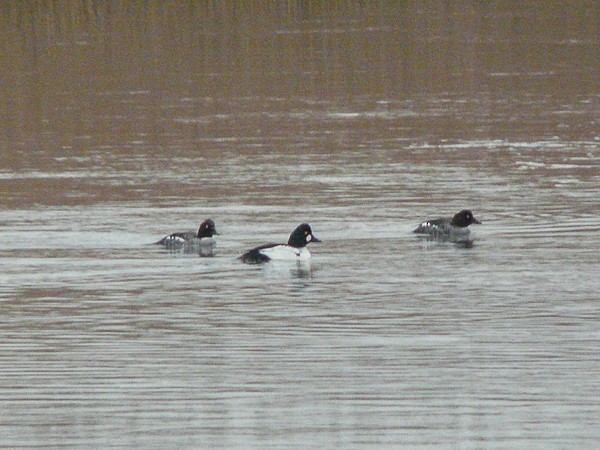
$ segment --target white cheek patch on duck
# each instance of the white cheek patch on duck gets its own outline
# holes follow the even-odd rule
[[[308,234],[306,237],[306,241],[307,243],[311,241],[312,239],[312,235]]]

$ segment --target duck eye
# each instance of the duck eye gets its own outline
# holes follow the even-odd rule
[[[308,231],[306,231],[304,232],[305,236],[308,236],[309,232],[308,234]]]

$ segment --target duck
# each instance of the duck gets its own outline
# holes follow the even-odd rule
[[[240,256],[238,259],[247,264],[256,264],[265,263],[274,260],[299,261],[306,261],[310,259],[311,255],[307,247],[309,243],[319,243],[323,242],[314,235],[310,226],[308,223],[302,223],[296,227],[289,237],[287,244],[279,243],[271,243],[262,245],[249,250]]]
[[[171,251],[183,249],[185,253],[189,253],[198,252],[199,255],[205,257],[214,256],[214,252],[216,247],[216,242],[212,237],[219,234],[216,229],[215,222],[211,219],[205,219],[200,225],[197,233],[189,232],[178,232],[170,234],[155,243],[162,246]]]
[[[451,218],[441,218],[425,221],[418,225],[412,232],[417,234],[426,235],[432,238],[441,239],[445,239],[462,238],[466,237],[470,234],[469,225],[474,224],[481,224],[482,222],[475,217],[471,210],[463,209],[457,213]]]

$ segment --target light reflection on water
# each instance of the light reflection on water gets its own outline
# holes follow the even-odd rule
[[[77,90],[66,89],[50,99],[39,93],[44,129],[31,135],[7,118],[2,143],[7,162],[0,170],[3,189],[0,252],[0,446],[147,447],[396,447],[400,446],[593,447],[600,439],[598,353],[599,180],[598,96],[582,69],[516,70],[504,59],[483,70],[481,84],[453,85],[453,75],[441,74],[444,89],[438,90],[437,70],[425,71],[425,81],[403,80],[401,95],[383,82],[392,58],[371,61],[375,85],[359,83],[338,94],[359,72],[338,67],[347,56],[338,40],[321,42],[333,61],[319,72],[305,62],[278,62],[254,85],[240,75],[238,96],[229,93],[233,72],[215,70],[195,92],[187,72],[168,75],[173,84],[188,87],[177,94],[148,75],[140,85],[99,77],[98,88],[72,106],[69,97],[81,98]],[[323,243],[311,245],[311,263],[246,266],[235,259],[244,251],[261,243],[285,241],[293,227],[307,220]],[[469,207],[484,224],[472,227],[472,247],[420,240],[410,231],[425,219],[452,214]],[[213,217],[221,234],[214,259],[166,252],[151,244],[171,231],[192,230],[206,217]],[[277,35],[354,39],[357,23],[346,19],[330,29],[318,21],[277,27]],[[274,75],[293,72],[297,63],[308,73],[339,78],[305,96],[283,79],[269,91]],[[566,66],[578,67],[589,45],[586,39],[569,42],[577,50]],[[438,61],[413,49],[412,61]],[[556,89],[562,77],[576,88],[571,92]],[[43,108],[59,100],[52,115]],[[388,57],[396,51],[393,46],[382,50]],[[378,33],[397,29],[374,26]],[[165,54],[150,56],[172,63]]]

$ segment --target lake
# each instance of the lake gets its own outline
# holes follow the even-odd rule
[[[599,6],[594,2],[534,1],[516,5],[503,2],[282,2],[267,4],[176,2],[166,5],[141,2],[107,3],[81,0],[65,4],[13,3],[0,10],[1,48],[0,197],[0,448],[594,448],[600,440],[600,214],[600,111]],[[285,242],[292,229],[307,221],[322,243],[310,244],[311,262],[246,265],[235,259],[247,249],[268,242]],[[454,214],[467,207],[484,223],[472,226],[473,246],[418,239],[411,231],[424,220]],[[208,216],[217,223],[217,256],[209,258],[163,250],[152,243],[174,231],[193,231]]]

